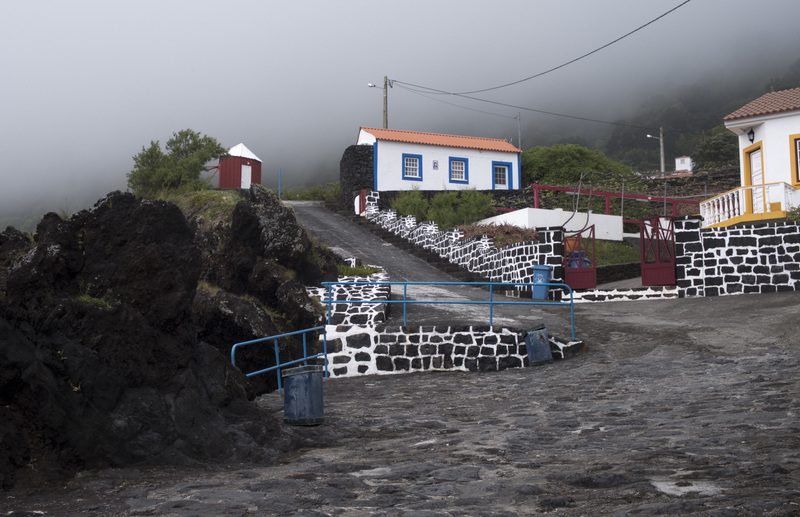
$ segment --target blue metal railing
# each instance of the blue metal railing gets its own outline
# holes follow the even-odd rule
[[[407,326],[407,304],[454,304],[489,305],[489,326],[493,326],[493,310],[495,305],[556,305],[560,306],[569,305],[572,335],[572,339],[575,340],[574,306],[573,291],[568,285],[561,283],[509,283],[487,282],[379,282],[323,282],[322,285],[327,286],[328,292],[327,300],[328,310],[328,324],[331,325],[332,305],[337,304],[403,304],[403,324]],[[489,286],[489,301],[412,300],[408,299],[408,285],[434,285],[479,286]],[[545,300],[533,301],[494,301],[493,292],[495,286],[512,287],[557,287],[566,289],[569,294],[569,302],[549,301]],[[332,289],[334,285],[403,285],[403,300],[378,299],[366,300],[353,299],[343,300],[332,300]]]
[[[276,366],[271,367],[245,374],[248,377],[266,373],[270,371],[277,370],[278,389],[282,393],[281,368],[290,365],[302,362],[307,365],[307,361],[321,356],[324,357],[325,377],[328,377],[327,342],[326,328],[322,326],[302,330],[258,339],[234,344],[231,350],[231,361],[233,366],[236,366],[235,357],[236,348],[268,341],[273,339],[274,345],[276,362]],[[279,355],[278,339],[296,335],[302,334],[303,340],[303,358],[282,363],[280,362]],[[307,334],[321,329],[323,338],[323,352],[321,353],[309,356],[307,350]]]

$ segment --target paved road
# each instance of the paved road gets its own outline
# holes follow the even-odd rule
[[[0,494],[0,514],[62,516],[84,515],[157,516],[514,516],[678,516],[735,517],[800,515],[800,345],[800,296],[794,293],[716,298],[603,303],[581,306],[580,326],[592,334],[590,351],[579,357],[543,366],[486,373],[449,372],[332,379],[324,381],[325,425],[290,429],[309,444],[276,466],[228,465],[209,469],[135,468],[85,472],[63,486],[34,494],[17,491]],[[282,399],[274,393],[257,402],[281,419]]]
[[[336,251],[340,256],[360,258],[363,263],[382,266],[392,281],[401,282],[460,282],[456,278],[435,268],[426,262],[397,248],[343,217],[326,209],[320,201],[287,201],[286,204],[294,209],[296,218],[318,240]],[[512,306],[517,300],[494,293],[492,298],[508,304],[495,306],[492,315],[492,324],[522,330],[543,321],[553,335],[571,338],[571,325],[569,307],[548,308],[540,306]],[[487,305],[420,305],[409,305],[407,317],[408,323],[427,325],[447,323],[489,325],[489,309]],[[489,294],[486,289],[462,286],[430,285],[426,286],[409,286],[408,293],[409,299],[448,301],[489,301]],[[390,315],[393,322],[402,322],[402,308],[398,305],[393,305]],[[401,287],[393,289],[393,299],[401,298]]]
[[[383,267],[393,281],[438,282],[455,282],[457,279],[437,269],[426,262],[395,247],[338,214],[328,210],[319,201],[286,201],[283,203],[293,208],[297,220],[318,240],[345,258],[360,258],[365,265],[377,265]]]

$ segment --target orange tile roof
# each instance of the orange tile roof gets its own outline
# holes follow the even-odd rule
[[[360,129],[372,135],[378,140],[392,141],[421,144],[496,151],[513,152],[519,153],[521,150],[504,140],[496,139],[431,133],[362,127]]]
[[[731,121],[750,117],[766,115],[796,110],[800,110],[800,88],[792,89],[768,93],[749,103],[723,118],[724,121]]]

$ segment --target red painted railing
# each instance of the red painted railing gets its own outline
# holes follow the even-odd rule
[[[609,192],[589,190],[582,189],[578,190],[568,187],[561,187],[532,184],[530,186],[534,192],[534,208],[540,208],[539,201],[539,190],[546,190],[585,194],[595,196],[601,196],[605,198],[605,215],[611,215],[611,198],[620,198],[663,203],[670,203],[672,206],[672,217],[677,217],[679,204],[698,206],[700,202],[691,200],[636,194],[624,194],[613,192]],[[640,221],[623,219],[624,222],[638,223]]]

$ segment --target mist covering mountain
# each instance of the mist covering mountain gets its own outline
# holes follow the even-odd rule
[[[777,59],[770,62],[761,61],[744,76],[739,69],[714,72],[689,85],[663,84],[661,90],[649,91],[642,101],[631,100],[631,105],[619,107],[619,113],[630,112],[628,117],[580,120],[563,117],[544,117],[548,122],[543,124],[540,116],[536,123],[521,123],[522,149],[568,143],[602,151],[609,157],[631,167],[635,171],[645,173],[657,171],[660,164],[659,143],[645,136],[663,127],[667,171],[674,168],[674,157],[690,155],[700,168],[712,168],[722,165],[715,154],[708,162],[709,142],[717,141],[721,147],[727,147],[728,166],[736,166],[739,157],[731,154],[736,147],[736,137],[722,126],[722,118],[762,94],[800,86],[800,59],[789,61]],[[44,212],[56,212],[65,215],[89,206],[110,190],[112,183],[98,182],[75,192],[50,191],[45,184],[35,198],[7,199],[0,207],[0,230],[9,225],[31,233]],[[314,158],[313,170],[304,171],[302,181],[298,184],[297,178],[288,174],[283,178],[283,188],[298,188],[338,181],[338,164],[344,149],[327,149],[325,134],[316,134],[308,140],[309,152]],[[482,128],[466,124],[457,131],[462,134],[481,134]],[[277,180],[265,173],[261,183],[273,188],[277,187]],[[517,136],[512,130],[506,138],[515,143]],[[132,159],[129,168],[121,173],[122,177],[133,165]]]

